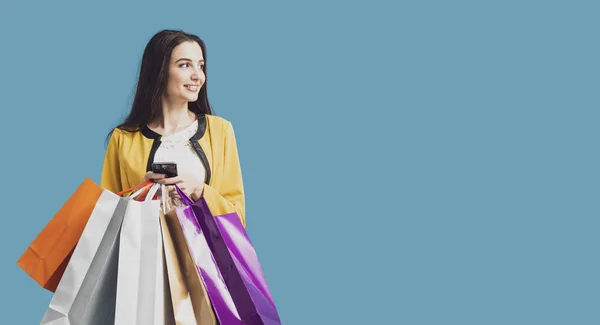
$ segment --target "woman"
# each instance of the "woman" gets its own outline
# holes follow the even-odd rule
[[[101,186],[115,193],[148,180],[167,185],[177,184],[193,201],[203,197],[214,215],[236,212],[245,226],[245,204],[242,177],[234,131],[230,122],[212,114],[207,94],[206,53],[204,42],[198,36],[175,30],[163,30],[152,37],[144,50],[136,92],[131,111],[124,122],[111,131],[102,171]],[[176,162],[179,176],[167,178],[164,174],[151,173],[153,162]]]

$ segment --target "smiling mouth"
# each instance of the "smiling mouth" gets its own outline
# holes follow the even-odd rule
[[[200,87],[199,85],[186,85],[183,87],[187,88],[187,89],[195,92],[196,90],[197,92]]]

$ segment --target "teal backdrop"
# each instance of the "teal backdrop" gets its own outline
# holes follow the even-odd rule
[[[107,133],[125,115],[130,107],[142,52],[150,36],[162,29],[181,29],[198,35],[206,41],[209,97],[217,115],[230,120],[235,128],[246,190],[248,230],[284,324],[458,324],[463,325],[600,324],[599,203],[599,57],[599,1],[324,1],[32,1],[0,0],[0,91],[2,154],[0,161],[2,217],[0,236],[0,324],[39,324],[52,296],[17,267],[16,260],[86,176],[99,181]]]

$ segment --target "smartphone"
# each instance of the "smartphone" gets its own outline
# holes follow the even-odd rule
[[[152,172],[154,173],[165,174],[165,178],[175,177],[178,175],[177,171],[177,167],[176,163],[172,162],[161,162],[159,163],[153,163],[152,166]]]

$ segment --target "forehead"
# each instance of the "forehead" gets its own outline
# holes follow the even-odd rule
[[[183,58],[187,58],[192,60],[196,62],[204,59],[203,54],[201,48],[199,44],[195,42],[186,42],[181,43],[174,48],[171,57],[171,61],[175,61]]]

